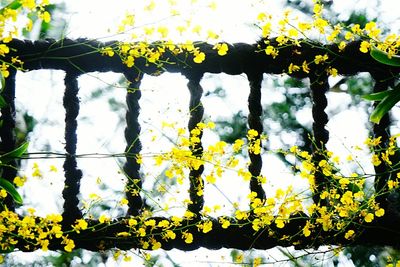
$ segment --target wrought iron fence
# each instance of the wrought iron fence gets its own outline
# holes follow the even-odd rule
[[[207,59],[201,64],[192,63],[190,54],[174,54],[167,51],[162,56],[162,60],[170,62],[161,67],[142,59],[137,59],[133,68],[128,68],[117,55],[110,57],[101,55],[102,48],[115,46],[117,42],[103,43],[86,39],[74,40],[57,40],[27,41],[13,40],[8,44],[12,49],[6,58],[17,57],[24,62],[23,71],[46,69],[64,70],[65,74],[65,91],[63,103],[66,112],[65,121],[65,148],[66,156],[64,164],[65,180],[64,189],[62,193],[64,200],[62,225],[64,230],[70,229],[77,219],[82,219],[82,214],[78,206],[82,172],[77,164],[76,156],[77,136],[77,118],[80,106],[78,96],[79,86],[77,78],[82,74],[96,71],[122,73],[129,82],[126,97],[127,104],[125,137],[126,141],[125,157],[126,161],[123,170],[127,176],[126,189],[129,209],[126,216],[114,219],[106,225],[92,219],[85,219],[94,229],[82,231],[79,235],[70,234],[78,248],[93,250],[102,250],[112,248],[128,249],[141,247],[140,236],[127,236],[115,238],[119,232],[129,231],[128,219],[142,214],[144,200],[140,194],[130,194],[131,189],[141,190],[142,182],[145,177],[141,177],[140,166],[135,157],[141,150],[140,135],[141,128],[138,118],[140,110],[139,100],[141,96],[140,86],[143,75],[154,75],[163,72],[180,73],[188,79],[190,117],[188,127],[189,131],[193,130],[203,117],[204,110],[201,100],[203,91],[200,82],[205,73],[225,73],[230,75],[245,74],[249,80],[250,93],[248,99],[248,127],[262,133],[263,129],[261,118],[263,112],[261,102],[263,74],[286,74],[290,63],[301,65],[305,61],[312,61],[316,55],[328,53],[330,59],[329,66],[338,70],[339,75],[355,75],[360,72],[369,72],[375,81],[370,91],[378,92],[389,89],[400,69],[383,65],[373,60],[370,56],[359,51],[359,42],[350,42],[344,51],[340,51],[336,46],[315,47],[303,43],[301,47],[281,47],[277,58],[272,58],[261,51],[266,43],[252,44],[241,43],[229,45],[229,53],[223,57],[216,55],[212,45],[199,42],[198,46],[205,54]],[[227,229],[222,228],[217,218],[208,218],[213,224],[213,231],[209,233],[198,232],[195,223],[202,220],[201,212],[205,198],[196,191],[204,185],[202,174],[205,167],[201,166],[189,174],[191,203],[186,208],[197,216],[189,219],[183,217],[183,224],[193,236],[193,242],[188,244],[181,238],[170,240],[163,239],[160,234],[161,229],[153,228],[151,233],[155,239],[161,243],[163,249],[173,249],[192,250],[201,247],[212,249],[218,249],[223,247],[243,249],[254,248],[265,249],[277,246],[291,246],[293,243],[279,237],[286,235],[294,235],[303,228],[308,218],[304,213],[294,214],[292,220],[282,229],[271,226],[276,234],[270,236],[270,230],[256,231],[248,224],[233,224]],[[324,111],[328,103],[326,94],[329,90],[327,65],[313,65],[308,72],[302,70],[289,74],[296,78],[308,78],[310,82],[309,90],[312,101],[313,133],[315,140],[313,149],[316,162],[324,158],[318,151],[324,150],[330,135],[325,126],[328,122],[328,116]],[[5,152],[12,151],[15,147],[15,82],[17,70],[11,67],[2,95],[9,105],[1,110],[3,124],[0,130],[0,151]],[[399,237],[398,224],[398,215],[388,212],[383,219],[376,221],[363,231],[353,244],[396,244]],[[252,192],[256,192],[258,197],[265,201],[265,192],[256,177],[260,175],[262,164],[262,155],[249,151],[249,170],[252,176],[249,186]],[[323,244],[348,244],[349,240],[333,235],[328,231],[322,231],[317,238],[299,238],[295,245],[299,248],[316,247]],[[380,123],[373,126],[374,136],[382,136],[382,145],[388,147],[390,119],[387,114]],[[387,167],[383,164],[376,167],[375,190],[381,192],[388,182]],[[3,167],[3,177],[11,182],[17,174],[17,161],[12,161],[9,167]],[[319,171],[316,175],[316,192],[321,192],[324,188],[327,178]],[[191,147],[194,156],[201,156],[203,150],[201,142]],[[36,250],[38,246],[26,246],[26,242],[22,240],[15,246],[22,250]],[[55,250],[63,247],[60,240],[55,238],[50,241],[49,248]],[[380,195],[379,200],[382,207],[389,206],[387,195]],[[5,202],[8,209],[13,210],[15,205],[10,197]],[[167,220],[172,224],[171,218],[153,217],[156,222]],[[318,193],[313,196],[315,204],[323,201]],[[174,230],[177,235],[182,234],[178,227]],[[224,217],[233,222],[237,219]],[[276,40],[269,40],[273,45]]]

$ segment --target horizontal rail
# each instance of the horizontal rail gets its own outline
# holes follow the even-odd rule
[[[229,52],[224,56],[219,56],[211,44],[198,42],[195,46],[205,54],[205,60],[200,64],[193,62],[193,56],[186,52],[175,54],[168,50],[163,53],[156,64],[147,62],[144,58],[138,58],[135,62],[134,68],[147,74],[158,74],[163,71],[170,72],[179,72],[185,74],[188,78],[191,74],[206,73],[225,73],[233,75],[244,73],[248,74],[259,72],[274,74],[288,73],[288,68],[291,63],[301,66],[304,61],[313,62],[316,55],[327,54],[329,58],[327,66],[338,69],[338,74],[345,75],[352,75],[362,72],[399,74],[400,69],[382,64],[376,61],[367,53],[363,53],[359,50],[360,41],[350,42],[342,52],[336,45],[316,46],[304,43],[300,47],[294,46],[279,47],[274,39],[270,39],[269,44],[278,47],[279,53],[275,58],[265,54],[263,50],[264,42],[260,44],[249,44],[241,43],[229,44]],[[103,55],[102,48],[118,46],[119,41],[102,42],[83,39],[44,40],[32,41],[15,39],[6,45],[11,48],[5,59],[17,56],[23,63],[23,69],[27,71],[41,69],[56,69],[74,72],[83,73],[98,71],[103,72],[111,71],[119,73],[123,73],[130,70],[116,53],[112,56]],[[303,78],[307,77],[317,69],[323,68],[322,64],[311,64],[309,74],[301,70],[291,73],[292,77]],[[166,62],[160,68],[158,62]]]

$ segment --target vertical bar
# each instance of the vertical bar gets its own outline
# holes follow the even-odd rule
[[[9,76],[5,80],[5,88],[1,94],[8,105],[1,109],[1,118],[2,124],[0,128],[0,149],[1,153],[6,153],[11,151],[16,148],[15,126],[16,126],[15,117],[15,87],[16,69],[9,67]],[[9,182],[13,182],[13,180],[17,174],[17,161],[13,158],[7,165],[2,167],[1,177],[9,181]],[[6,207],[10,210],[14,210],[15,206],[12,198],[9,194],[3,202]]]
[[[377,201],[381,204],[381,207],[386,208],[385,204],[387,196],[387,189],[388,191],[387,183],[391,177],[391,172],[388,171],[390,167],[387,164],[382,158],[382,154],[377,154],[382,163],[378,166],[374,166],[376,176],[375,177],[374,186],[377,197],[376,196]],[[386,113],[382,118],[378,124],[373,124],[373,132],[374,138],[381,137],[380,147],[385,150],[389,147],[390,131],[390,125],[391,123],[390,114]],[[382,74],[378,74],[372,73],[372,77],[374,78],[375,82],[373,89],[373,92],[376,93],[388,90],[389,87],[393,85],[393,78],[388,78],[387,75]],[[374,109],[379,103],[379,101],[374,101]],[[393,160],[393,156],[389,157]]]
[[[194,78],[190,77],[187,86],[189,90],[190,94],[190,101],[189,105],[190,117],[188,125],[190,136],[192,136],[192,130],[196,128],[198,123],[202,121],[204,112],[204,108],[201,99],[203,90],[200,84],[201,77]],[[201,164],[198,169],[191,169],[189,175],[190,183],[190,187],[189,192],[191,203],[188,204],[188,210],[198,215],[203,208],[204,202],[203,194],[198,194],[198,192],[203,190],[204,186],[204,182],[201,176],[204,170],[204,166],[205,165]],[[203,148],[201,142],[193,144],[191,146],[192,155],[195,157],[201,157],[203,153]],[[198,136],[201,141],[202,134],[202,130]]]
[[[315,163],[316,161],[317,170],[315,174],[315,191],[313,195],[313,199],[316,204],[321,203],[320,194],[326,188],[327,184],[327,179],[318,165],[321,160],[325,159],[324,151],[326,150],[325,146],[329,139],[329,133],[325,127],[328,122],[328,116],[325,112],[328,102],[327,103],[326,93],[329,89],[328,76],[324,73],[319,75],[314,75],[310,76],[310,83],[312,106],[312,111],[313,123],[312,127],[313,131],[314,141],[312,149],[313,153],[313,159]]]
[[[126,162],[123,167],[124,172],[127,178],[126,191],[126,195],[128,202],[128,215],[136,216],[140,214],[143,206],[143,201],[140,195],[142,188],[142,181],[140,175],[140,164],[138,161],[138,157],[142,147],[139,139],[141,128],[138,119],[140,111],[139,99],[141,98],[141,92],[139,88],[143,74],[141,73],[136,73],[130,70],[124,74],[130,84],[127,89],[126,101],[127,105],[125,137],[127,145],[125,150]]]
[[[77,168],[76,154],[77,140],[77,117],[79,113],[79,100],[78,95],[79,89],[77,80],[78,74],[67,72],[65,76],[65,91],[63,99],[63,104],[66,112],[65,119],[65,148],[67,155],[63,166],[65,174],[65,179],[64,188],[62,194],[64,199],[63,224],[64,228],[68,228],[74,223],[76,219],[82,218],[82,214],[78,207],[79,202],[78,195],[80,191],[80,181],[82,177],[82,171]]]
[[[260,147],[262,147],[261,139],[261,135],[263,132],[263,127],[261,119],[262,112],[261,97],[261,86],[263,78],[263,73],[257,73],[253,74],[247,74],[249,82],[250,88],[250,93],[248,99],[248,106],[249,110],[248,121],[249,129],[257,131],[257,135],[254,140],[251,141],[255,143],[259,142]],[[258,178],[260,175],[262,167],[262,160],[261,153],[254,151],[249,149],[249,153],[250,163],[248,168],[252,176],[250,182],[250,188],[251,192],[257,193],[257,199],[265,200],[266,196],[264,191],[262,187],[262,184]]]

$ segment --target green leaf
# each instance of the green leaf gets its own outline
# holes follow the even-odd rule
[[[400,56],[393,55],[390,59],[388,56],[388,53],[384,52],[385,51],[380,50],[374,46],[372,46],[370,53],[371,57],[375,59],[377,61],[384,64],[391,66],[400,67]]]
[[[4,98],[4,97],[0,95],[0,108],[4,108],[8,106],[8,104]]]
[[[22,5],[21,1],[19,0],[15,0],[6,6],[0,9],[0,14],[3,14],[6,9],[10,9],[15,10],[21,7]]]
[[[381,101],[379,103],[376,107],[375,109],[370,116],[370,121],[374,123],[378,124],[382,118],[394,105],[400,101],[400,84],[396,86],[394,90],[390,90],[389,94]]]
[[[371,101],[380,101],[382,100],[390,94],[392,90],[386,90],[381,92],[373,93],[365,95],[362,96],[363,99]]]
[[[13,159],[21,157],[27,150],[29,143],[27,142],[25,142],[17,148],[12,151],[11,151],[0,156],[0,161],[3,163],[7,163]]]
[[[1,87],[0,91],[1,93],[4,89],[6,84],[5,83],[5,79],[2,73],[0,71],[0,77]]]
[[[0,187],[1,187],[5,190],[6,190],[8,194],[10,194],[16,203],[21,205],[23,202],[22,198],[18,192],[17,191],[14,185],[5,179],[4,178],[0,178]]]

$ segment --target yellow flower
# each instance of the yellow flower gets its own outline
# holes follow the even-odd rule
[[[292,74],[292,73],[300,70],[300,67],[296,65],[295,65],[292,63],[291,62],[288,68],[288,74]]]
[[[1,189],[0,192],[0,198],[4,198],[7,197],[7,191],[3,189]]]
[[[99,218],[99,222],[102,223],[109,222],[110,220],[110,218],[103,214],[103,216],[102,214]]]
[[[52,165],[48,168],[50,168],[50,172],[57,172],[58,170],[56,166]]]
[[[201,226],[202,228],[202,232],[205,233],[210,232],[212,229],[212,225],[213,227],[212,221],[208,221],[206,222]]]
[[[166,38],[168,36],[168,32],[169,32],[168,28],[164,26],[160,26],[159,28],[158,26],[157,32],[160,33],[160,34],[162,38]]]
[[[302,64],[302,69],[305,73],[309,73],[310,70],[306,61],[305,60]]]
[[[214,184],[216,182],[216,178],[211,172],[211,174],[206,176],[206,181],[212,184]]]
[[[128,224],[130,227],[135,226],[136,226],[138,222],[136,222],[138,221],[132,218],[128,220]]]
[[[309,221],[308,220],[304,228],[303,229],[303,235],[306,237],[310,236],[311,233],[310,228],[311,225]]]
[[[253,263],[253,267],[257,267],[261,265],[262,261],[262,258],[256,257],[258,258],[254,258]]]
[[[345,235],[345,238],[349,240],[352,239],[355,234],[354,230],[348,230]]]
[[[23,186],[26,181],[26,177],[24,176],[25,177],[16,176],[13,181],[16,186],[21,187]]]
[[[374,166],[379,166],[381,164],[381,160],[380,160],[378,155],[374,154],[372,155],[372,159],[371,161]]]
[[[321,14],[323,7],[323,5],[316,3],[313,8],[313,11],[315,15],[319,16]]]
[[[160,242],[154,242],[152,245],[152,250],[156,250],[161,248],[161,246],[162,246]]]
[[[79,229],[83,230],[87,229],[88,224],[84,219],[80,219],[76,221],[76,227]]]
[[[213,48],[213,49],[217,49],[218,51],[218,55],[222,56],[226,55],[229,49],[228,45],[225,43],[218,43],[220,44],[216,44]]]
[[[279,228],[284,228],[285,224],[283,219],[281,218],[277,218],[275,221],[276,226]]]
[[[199,64],[203,62],[204,61],[206,56],[205,57],[205,53],[201,52],[198,52],[198,51],[194,53],[194,57],[193,60],[194,62]]]
[[[129,55],[124,61],[124,63],[127,67],[131,68],[130,67],[134,66],[134,61],[135,61],[133,56]]]
[[[220,218],[219,222],[221,223],[223,229],[227,229],[230,225],[230,221],[223,218]]]
[[[36,6],[35,0],[22,0],[21,2],[23,7],[26,8],[30,9],[34,9]]]
[[[323,55],[316,55],[314,60],[315,64],[319,64],[325,62],[329,58],[327,54]]]
[[[278,54],[278,50],[272,46],[270,45],[266,47],[265,51],[266,55],[271,55],[274,59]]]
[[[243,254],[238,254],[235,259],[235,263],[242,263],[243,261],[243,257],[244,259]]]
[[[172,231],[170,230],[168,230],[166,231],[164,236],[169,239],[174,239],[176,238],[176,234]]]
[[[184,238],[185,243],[189,244],[193,242],[193,236],[192,234],[187,232],[183,232],[182,235],[183,240]]]
[[[113,57],[115,53],[114,52],[112,48],[110,47],[106,47],[101,49],[101,53],[102,55],[106,55],[110,57]]]
[[[382,217],[385,213],[385,210],[383,208],[379,208],[379,209],[375,211],[375,215],[378,217]]]
[[[5,56],[5,54],[9,53],[9,48],[8,46],[4,44],[0,44],[0,56]]]
[[[155,227],[156,223],[157,222],[153,219],[151,219],[144,222],[144,223],[146,226]]]
[[[328,74],[333,75],[331,76],[336,77],[338,74],[338,70],[335,68],[329,67],[327,70]]]
[[[267,15],[263,12],[262,12],[258,14],[257,19],[257,20],[262,21],[266,19],[267,17]]]
[[[297,29],[291,28],[290,30],[289,28],[288,35],[290,37],[298,37],[298,33],[299,34]]]
[[[125,206],[123,205],[128,205],[128,200],[126,198],[122,198],[120,202],[120,205]]]
[[[308,23],[300,22],[298,24],[298,28],[304,33],[306,31],[310,30],[312,27],[312,25]]]
[[[44,12],[39,14],[39,18],[41,18],[45,23],[49,23],[51,20],[51,16],[49,12],[47,11]]]
[[[262,27],[262,36],[265,38],[269,36],[271,32],[272,28],[272,26],[271,22],[269,22],[265,23]]]
[[[345,49],[346,45],[347,45],[345,41],[341,41],[338,46],[339,50],[342,51]]]
[[[73,252],[72,251],[75,246],[74,241],[71,239],[69,239],[65,238],[62,243],[66,245],[64,247],[65,251],[69,252]]]
[[[218,39],[219,37],[220,36],[211,30],[208,30],[207,35],[208,33],[207,39]]]
[[[370,213],[368,213],[364,218],[364,220],[368,223],[372,222],[374,218],[374,214]]]
[[[131,236],[131,234],[127,232],[120,232],[115,235],[118,237],[126,237]]]
[[[370,46],[371,46],[369,42],[365,41],[362,41],[360,45],[360,49],[359,50],[363,53],[368,53]]]

